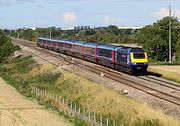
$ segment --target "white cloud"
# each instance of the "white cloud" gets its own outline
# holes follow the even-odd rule
[[[66,24],[72,24],[76,22],[77,18],[76,14],[74,13],[76,12],[66,12],[63,16],[63,22]]]
[[[101,23],[105,24],[103,25],[115,24],[120,23],[126,21],[124,19],[116,18],[112,18],[108,16],[104,16],[102,20],[101,19]]]
[[[162,18],[168,16],[169,16],[169,9],[167,8],[162,8],[158,11],[153,13],[152,16],[155,18]],[[180,9],[176,9],[172,10],[172,16],[174,16],[180,18]]]

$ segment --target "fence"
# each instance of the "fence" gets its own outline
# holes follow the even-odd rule
[[[59,96],[49,92],[50,91],[42,90],[44,89],[33,88],[31,92],[36,94],[36,97],[45,98],[53,101],[54,105],[58,106],[59,109],[65,113],[71,116],[75,116],[82,120],[86,121],[88,123],[93,126],[118,126],[115,121],[116,120],[108,119],[110,118],[105,118],[101,115],[97,115],[97,114],[93,112],[89,109],[82,107],[79,105],[67,99],[63,98]]]

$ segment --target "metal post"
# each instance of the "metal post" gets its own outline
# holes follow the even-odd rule
[[[171,5],[169,5],[169,63],[172,63],[172,56],[171,58],[172,54],[171,43],[171,24],[172,26],[171,21]]]
[[[51,27],[50,29],[50,35],[49,35],[51,39],[52,34],[51,36]]]

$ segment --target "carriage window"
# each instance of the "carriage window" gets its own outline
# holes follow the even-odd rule
[[[82,47],[79,45],[74,45],[73,49],[74,47],[74,50],[78,51],[82,51]]]
[[[43,40],[43,43],[46,44],[46,40]]]
[[[85,46],[84,51],[86,54],[90,54],[94,55],[94,48],[86,47]]]
[[[59,45],[57,46],[62,48],[63,47],[63,43],[59,42],[58,44]]]
[[[65,48],[70,49],[72,48],[72,44],[70,44],[66,43],[65,46]]]
[[[108,58],[112,58],[112,51],[110,50],[102,49],[98,49],[98,52],[99,56],[107,57]]]
[[[117,59],[118,63],[123,62],[127,62],[127,54],[121,53],[118,52],[117,55]]]
[[[55,47],[56,46],[56,42],[52,42],[52,45]]]
[[[52,42],[48,41],[48,45],[52,44],[50,43]]]

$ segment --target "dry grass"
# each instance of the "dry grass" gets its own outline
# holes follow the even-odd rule
[[[69,85],[65,87],[63,92],[61,93],[72,100],[76,101],[83,106],[84,106],[99,114],[106,115],[110,115],[115,118],[119,118],[119,114],[120,112],[123,116],[122,120],[125,122],[128,122],[128,124],[132,124],[138,120],[146,120],[157,119],[164,126],[170,126],[168,125],[178,126],[180,125],[179,121],[173,118],[167,116],[162,113],[161,111],[152,109],[147,105],[131,99],[127,97],[121,95],[116,92],[115,92],[100,85],[82,78],[72,74],[68,73],[64,73],[63,77],[58,79],[56,83],[59,86],[65,86],[63,85],[67,80]]]
[[[43,64],[39,65],[32,70],[29,74],[35,76],[36,75],[40,75],[45,73],[49,73],[55,69],[55,67],[49,64]]]
[[[180,66],[149,66],[148,71],[160,74],[162,75],[162,77],[174,80],[180,82]]]

